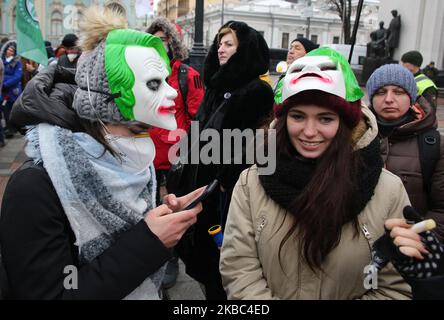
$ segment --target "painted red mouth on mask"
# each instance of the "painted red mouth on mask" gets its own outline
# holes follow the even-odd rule
[[[307,77],[316,78],[320,81],[327,84],[331,84],[332,82],[332,80],[330,78],[324,77],[320,74],[312,72],[307,72],[294,78],[291,80],[291,84],[295,85],[296,84],[302,79]]]
[[[158,110],[158,113],[161,114],[175,114],[176,112],[176,110],[174,106],[168,106],[170,107],[164,106],[160,106]]]

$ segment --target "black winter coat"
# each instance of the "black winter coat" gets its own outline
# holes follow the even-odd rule
[[[170,252],[150,230],[143,220],[126,232],[110,247],[88,264],[80,266],[78,262],[78,247],[74,245],[75,237],[47,172],[41,167],[34,165],[28,165],[15,172],[10,178],[3,197],[0,220],[0,245],[2,252],[2,258],[9,284],[6,298],[19,299],[122,299],[131,292],[151,274],[159,269],[170,257]],[[82,126],[71,106],[73,95],[76,89],[72,73],[59,67],[51,66],[42,71],[28,83],[21,97],[15,104],[11,120],[19,127],[43,122],[57,125],[75,131],[82,131]],[[76,266],[78,270],[78,290],[67,290],[64,286],[64,279],[72,273],[64,273],[66,266]]]
[[[0,242],[2,250],[2,257],[10,288],[6,294],[6,299],[121,299],[130,293],[150,275],[159,269],[170,257],[169,251],[151,231],[143,220],[121,236],[118,241],[90,263],[80,266],[78,262],[78,247],[74,245],[75,237],[48,174],[43,168],[32,165],[20,169],[11,176],[4,194],[0,220]],[[67,271],[67,266],[77,266],[78,276],[77,289],[65,289],[64,284],[65,278],[74,274]]]
[[[206,89],[204,99],[200,107],[196,118],[199,122],[200,130],[204,127],[215,129],[220,132],[224,129],[255,129],[264,127],[271,116],[273,103],[273,92],[271,87],[258,77],[267,72],[269,63],[269,49],[264,39],[258,32],[242,22],[230,21],[222,27],[229,26],[235,30],[239,43],[236,53],[232,56],[225,65],[220,66],[217,53],[218,47],[218,41],[216,36],[205,60],[204,81]],[[219,266],[219,251],[208,232],[209,228],[216,224],[224,225],[233,187],[237,181],[241,172],[253,164],[246,162],[244,156],[241,164],[210,164],[201,164],[188,166],[185,170],[188,177],[193,177],[197,169],[197,178],[187,191],[207,184],[217,178],[222,186],[227,192],[222,193],[218,190],[211,195],[203,204],[203,210],[199,215],[193,232],[179,242],[178,250],[186,265],[187,273],[202,283],[217,286],[220,281]],[[228,154],[221,149],[220,156],[233,159],[236,154]],[[228,98],[218,113],[212,118],[215,112],[224,100],[224,96]],[[206,144],[201,142],[200,150]],[[246,154],[244,145],[243,154]]]

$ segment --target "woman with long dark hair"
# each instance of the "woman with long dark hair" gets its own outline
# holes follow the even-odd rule
[[[369,298],[407,299],[410,293],[409,287],[391,265],[379,272],[377,284],[374,280],[370,287],[365,284],[364,273],[371,260],[371,243],[384,233],[384,222],[387,217],[401,217],[403,207],[409,203],[405,189],[398,178],[383,169],[383,164],[379,154],[376,119],[367,108],[361,106],[362,92],[348,63],[340,54],[328,48],[320,48],[297,60],[291,65],[284,80],[283,91],[283,103],[275,107],[276,151],[276,171],[270,175],[261,175],[261,166],[255,166],[243,172],[234,189],[228,216],[221,253],[220,269],[224,286],[229,299],[346,299]]]

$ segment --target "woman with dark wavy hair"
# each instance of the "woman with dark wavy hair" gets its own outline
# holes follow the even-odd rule
[[[376,120],[368,108],[361,106],[362,92],[348,63],[340,54],[328,48],[320,48],[293,62],[288,71],[283,84],[283,103],[275,106],[276,150],[276,171],[270,175],[261,175],[261,167],[257,165],[243,172],[234,189],[221,251],[220,269],[224,286],[229,299],[404,299],[410,298],[410,288],[391,265],[381,270],[378,275],[378,283],[369,288],[364,284],[364,270],[371,260],[371,245],[384,231],[384,222],[387,217],[401,217],[403,207],[409,203],[406,192],[400,180],[385,170],[379,152]]]

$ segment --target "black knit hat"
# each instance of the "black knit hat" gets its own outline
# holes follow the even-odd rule
[[[423,60],[423,58],[420,52],[416,51],[409,51],[402,55],[401,60],[402,62],[406,63],[410,63],[418,67],[421,67]]]
[[[66,34],[63,39],[61,44],[65,47],[67,47],[68,48],[77,46],[78,37],[74,34]]]
[[[307,53],[308,53],[313,50],[318,48],[319,46],[308,39],[303,37],[300,37],[293,40],[292,43],[296,41],[300,42],[303,46],[306,52]]]

